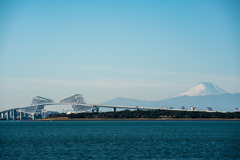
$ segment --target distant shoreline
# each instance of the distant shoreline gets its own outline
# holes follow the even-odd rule
[[[157,119],[151,118],[105,118],[107,119],[101,118],[72,118],[64,117],[60,117],[58,118],[48,118],[44,119],[30,120],[31,121],[240,121],[240,119],[230,119],[212,118],[155,118]]]

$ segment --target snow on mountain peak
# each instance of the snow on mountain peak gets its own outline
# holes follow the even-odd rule
[[[199,83],[197,86],[193,87],[186,91],[178,95],[177,97],[182,96],[198,96],[202,95],[200,96],[211,95],[218,95],[227,93],[229,92],[224,91],[224,90],[214,84],[210,82],[201,82],[203,83]]]

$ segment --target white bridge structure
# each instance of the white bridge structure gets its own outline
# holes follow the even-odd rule
[[[173,109],[172,107],[168,108],[154,108],[148,107],[128,106],[122,106],[106,105],[90,104],[86,104],[84,99],[82,95],[80,94],[74,94],[74,95],[61,99],[59,103],[54,103],[54,101],[50,99],[38,96],[34,97],[30,106],[18,108],[14,108],[2,111],[0,111],[0,119],[15,120],[19,119],[20,120],[33,119],[33,120],[48,116],[50,114],[59,113],[57,112],[49,111],[45,111],[45,106],[64,105],[69,105],[72,107],[72,111],[67,113],[67,114],[72,113],[95,112],[99,112],[100,107],[105,108],[112,108],[114,113],[115,111],[116,113],[116,109],[127,109],[148,110],[166,110],[187,111],[199,111],[193,106],[192,105],[191,110],[186,110],[184,106],[182,109]],[[217,111],[212,111],[212,107],[208,107],[207,113],[208,112],[215,112]]]
[[[46,116],[46,112],[44,110],[45,106],[60,105],[71,105],[72,109],[71,113],[95,112],[99,112],[100,107],[108,108],[112,108],[115,113],[117,108],[122,109],[135,109],[148,110],[152,110],[161,109],[159,108],[140,107],[136,106],[135,107],[127,106],[120,106],[104,105],[90,104],[86,104],[84,99],[82,95],[80,94],[74,94],[74,95],[61,99],[59,103],[54,103],[54,101],[50,99],[38,96],[34,97],[30,106],[18,108],[14,108],[6,110],[0,112],[1,116],[1,119],[13,120],[17,120],[17,119],[21,120],[25,120],[30,118],[34,120],[37,119],[41,118]]]

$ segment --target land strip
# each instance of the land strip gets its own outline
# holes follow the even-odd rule
[[[55,118],[46,118],[35,120],[38,121],[240,121],[240,118],[231,119],[217,118],[74,118],[62,117],[59,117]]]

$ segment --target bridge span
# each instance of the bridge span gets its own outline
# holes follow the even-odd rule
[[[156,110],[161,108],[140,107],[136,106],[120,106],[108,105],[90,104],[70,103],[44,103],[42,104],[41,104],[29,106],[18,108],[14,108],[5,110],[0,112],[1,116],[1,119],[13,120],[17,120],[17,119],[21,120],[25,120],[29,118],[36,119],[40,118],[44,116],[44,114],[43,114],[45,106],[64,105],[71,105],[72,109],[73,110],[69,113],[74,113],[93,112],[99,112],[99,109],[102,108],[112,108],[114,113],[118,109],[128,109],[147,110]]]
[[[112,108],[113,112],[116,112],[117,109],[126,109],[147,110],[166,110],[187,111],[197,111],[195,107],[191,107],[191,110],[182,109],[178,109],[158,108],[147,107],[129,106],[122,106],[108,105],[90,104],[86,104],[84,99],[81,94],[74,94],[74,95],[64,98],[58,103],[54,103],[54,101],[53,100],[38,96],[34,97],[30,106],[25,107],[8,109],[0,112],[1,119],[13,120],[17,120],[17,119],[21,120],[25,120],[30,118],[34,120],[39,118],[46,117],[46,115],[45,106],[64,105],[69,105],[72,107],[72,111],[66,114],[73,113],[94,112],[99,112],[100,107],[101,108]],[[46,112],[50,112],[51,115],[53,113],[49,111],[48,111]],[[215,111],[210,111],[213,112]]]

